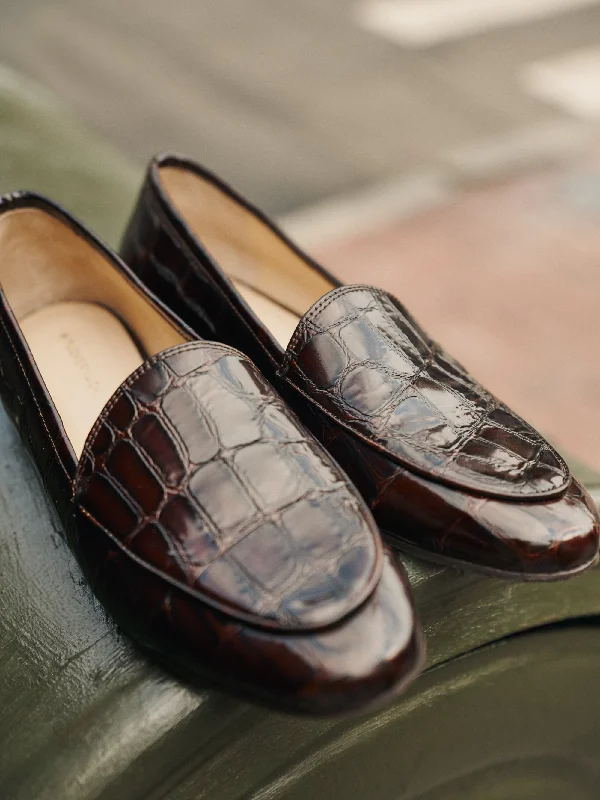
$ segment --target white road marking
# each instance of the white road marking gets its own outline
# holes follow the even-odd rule
[[[407,46],[423,47],[496,28],[544,18],[599,4],[599,0],[361,0],[355,8],[356,21],[363,27]]]
[[[530,63],[522,68],[520,78],[522,86],[529,94],[555,105],[577,117],[596,120],[600,118],[600,48],[590,48],[571,52],[551,60]]]

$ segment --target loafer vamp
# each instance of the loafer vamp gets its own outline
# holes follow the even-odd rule
[[[328,454],[311,438],[247,358],[225,346],[197,341],[167,350],[135,372],[108,404],[88,438],[76,478],[75,502],[81,513],[116,543],[129,557],[193,597],[241,621],[268,628],[299,631],[331,626],[355,610],[373,591],[381,575],[381,546],[375,525],[363,501]]]
[[[429,338],[405,309],[391,295],[370,286],[347,286],[333,290],[312,307],[302,319],[289,346],[283,373],[321,407],[334,422],[359,436],[396,463],[437,482],[493,497],[532,501],[560,496],[570,483],[569,469],[559,455],[535,430],[482,387],[464,368]]]

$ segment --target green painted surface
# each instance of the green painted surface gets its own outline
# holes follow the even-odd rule
[[[426,673],[402,701],[387,713],[342,730],[334,728],[304,750],[287,772],[250,793],[255,800],[322,800],[346,797],[393,800],[596,800],[600,783],[600,756],[597,745],[600,700],[595,689],[600,648],[600,629],[582,626],[568,629],[540,631],[489,646]],[[172,795],[176,798],[194,797],[193,792]]]
[[[65,545],[34,470],[4,412],[0,410],[0,797],[4,800],[222,800],[345,797],[435,800],[592,798],[598,784],[597,723],[600,701],[595,690],[600,652],[600,632],[590,623],[600,612],[599,571],[559,584],[516,584],[406,560],[429,646],[429,669],[394,707],[373,717],[341,722],[303,720],[263,711],[214,692],[194,693],[139,656],[114,628],[86,588],[75,561]],[[12,74],[0,71],[0,191],[29,187],[58,199],[114,244],[124,224],[141,177],[118,156],[91,139],[52,99]],[[574,628],[552,628],[496,642],[511,634],[562,620],[578,620]],[[600,475],[575,467],[600,501]]]
[[[111,148],[92,138],[68,110],[64,108],[56,98],[17,74],[0,66],[0,194],[19,189],[26,189],[49,195],[92,226],[96,233],[113,244],[117,243],[143,175]]]

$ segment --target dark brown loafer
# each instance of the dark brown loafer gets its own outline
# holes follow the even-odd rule
[[[50,202],[33,194],[17,194],[0,200],[0,312],[1,394],[31,453],[91,585],[119,625],[147,651],[189,681],[203,684],[207,679],[231,691],[281,709],[312,714],[333,714],[368,708],[396,695],[422,664],[423,648],[403,568],[382,546],[377,527],[361,497],[338,466],[306,430],[246,356],[228,346],[202,340],[155,300],[122,262],[70,216]]]
[[[578,573],[597,562],[599,538],[598,511],[556,451],[530,426],[489,393],[424,332],[394,296],[370,286],[344,286],[301,252],[265,216],[209,172],[191,161],[174,156],[163,156],[152,163],[121,249],[125,259],[146,284],[199,334],[240,348],[248,354],[354,480],[391,543],[433,560],[474,566],[491,574],[533,580],[560,578]]]

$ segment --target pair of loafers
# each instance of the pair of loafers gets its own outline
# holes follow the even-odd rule
[[[122,629],[156,659],[192,683],[212,682],[240,695],[283,710],[312,714],[335,714],[375,707],[399,693],[423,666],[424,646],[406,577],[395,551],[406,550],[425,558],[525,580],[550,580],[577,574],[598,561],[598,510],[559,455],[537,432],[479,385],[460,365],[431,340],[393,296],[369,286],[343,286],[288,241],[269,220],[211,174],[189,160],[168,156],[153,161],[122,244],[122,261],[62,209],[40,196],[21,192],[0,200],[0,387],[4,401],[34,459],[91,586]]]

